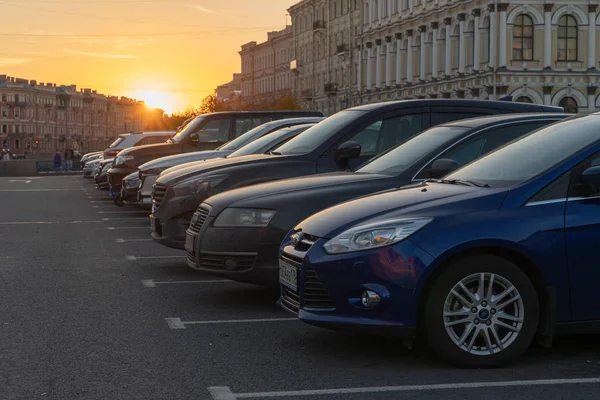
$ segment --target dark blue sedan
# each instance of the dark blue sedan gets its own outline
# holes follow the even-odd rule
[[[537,336],[549,345],[554,334],[596,330],[600,327],[600,266],[596,246],[600,245],[600,113],[567,120],[539,130],[439,180],[361,198],[327,209],[303,221],[283,241],[280,260],[280,280],[282,284],[282,304],[288,292],[300,296],[299,319],[310,324],[339,330],[359,330],[408,338],[423,337],[440,357],[457,365],[471,367],[492,367],[507,364],[522,355]]]

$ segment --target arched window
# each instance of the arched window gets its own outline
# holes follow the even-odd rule
[[[533,60],[534,30],[532,18],[527,15],[522,14],[517,16],[514,23],[512,51],[513,51],[513,60],[518,61],[529,61]]]
[[[559,20],[557,51],[557,59],[560,61],[578,61],[578,31],[577,22],[573,16],[567,15],[563,15]]]
[[[578,113],[578,105],[576,100],[572,97],[565,97],[559,102],[559,106],[563,108],[566,113],[571,113],[575,114]]]
[[[529,97],[525,96],[519,96],[515,101],[515,102],[524,103],[533,103],[533,102]]]

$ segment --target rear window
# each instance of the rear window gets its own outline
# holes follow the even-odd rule
[[[119,137],[108,147],[115,147],[119,145],[119,144],[125,140],[125,138],[120,136],[121,137]]]

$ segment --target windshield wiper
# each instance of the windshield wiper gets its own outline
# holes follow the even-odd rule
[[[281,155],[283,154],[277,151],[272,151],[267,154],[272,155]]]
[[[491,188],[488,184],[477,182],[469,180],[455,179],[432,179],[425,182],[432,182],[446,184],[456,184],[468,186],[473,186],[483,188]]]
[[[172,144],[174,143],[173,139],[169,138],[170,139],[167,139],[166,143],[168,144]]]

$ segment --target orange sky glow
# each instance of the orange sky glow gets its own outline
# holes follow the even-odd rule
[[[159,107],[170,113],[192,106],[197,107],[205,96],[213,92],[215,87],[231,80],[232,74],[240,70],[239,50],[241,45],[250,41],[265,41],[267,31],[282,29],[289,20],[285,11],[297,0],[229,0],[225,1],[193,0],[188,1],[166,0],[8,0],[1,3],[3,19],[0,34],[4,39],[0,57],[0,73],[15,77],[59,84],[75,84],[79,88],[91,88],[108,95],[126,96],[144,100],[151,107]]]

